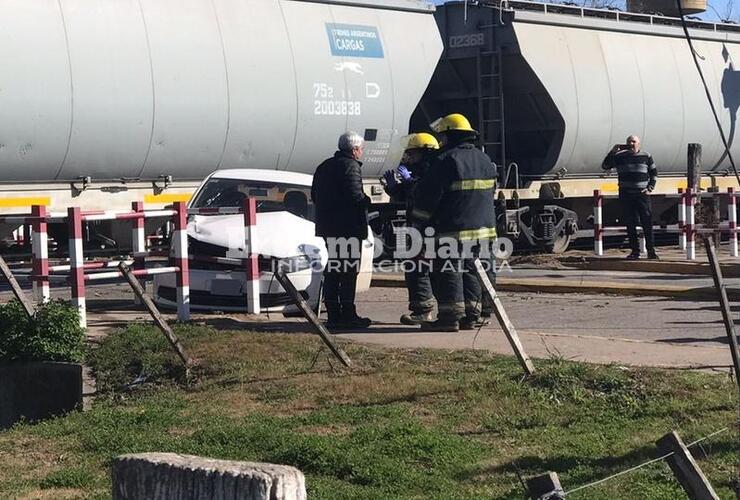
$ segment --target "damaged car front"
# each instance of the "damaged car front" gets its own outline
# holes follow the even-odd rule
[[[260,302],[262,311],[290,313],[296,310],[291,299],[276,280],[274,274],[278,267],[285,271],[296,288],[311,307],[316,308],[319,301],[322,269],[326,262],[327,254],[323,240],[315,236],[313,217],[313,206],[310,200],[311,176],[297,173],[260,170],[226,170],[213,173],[203,182],[193,197],[188,208],[211,209],[243,206],[245,198],[256,199],[256,224],[252,229],[254,237],[253,251],[258,254],[260,277]],[[192,310],[246,311],[247,297],[246,273],[242,259],[246,259],[244,216],[240,214],[218,215],[191,215],[188,219],[188,249],[190,261],[190,297]],[[174,275],[158,275],[154,282],[154,297],[160,305],[176,307],[176,285]]]

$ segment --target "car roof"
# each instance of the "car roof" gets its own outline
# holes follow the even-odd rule
[[[226,169],[216,171],[211,174],[211,178],[217,178],[259,181],[281,183],[311,187],[313,176],[306,174],[287,171],[270,170],[262,169]]]

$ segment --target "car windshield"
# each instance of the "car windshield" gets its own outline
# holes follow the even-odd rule
[[[286,211],[308,220],[313,220],[313,205],[310,201],[310,187],[298,185],[250,180],[212,178],[199,190],[190,207],[200,208],[240,207],[247,197],[257,199],[257,213]]]

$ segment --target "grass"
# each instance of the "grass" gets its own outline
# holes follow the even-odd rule
[[[191,355],[202,361],[196,385],[188,387],[160,335],[147,327],[135,326],[111,336],[88,357],[97,372],[102,392],[90,411],[31,425],[23,423],[0,435],[0,497],[108,498],[111,459],[122,453],[165,451],[228,459],[272,462],[296,466],[306,474],[310,498],[525,498],[520,479],[550,470],[558,473],[566,491],[656,457],[655,440],[676,429],[686,443],[729,425],[732,429],[691,450],[722,498],[734,498],[730,485],[738,458],[735,388],[725,376],[599,366],[554,360],[536,360],[537,374],[524,382],[515,359],[476,351],[389,350],[346,343],[345,349],[359,368],[352,372],[331,369],[325,353],[311,366],[320,342],[313,336],[214,331],[203,327],[181,327],[178,331]],[[569,496],[574,499],[676,499],[683,495],[666,464],[658,463]]]

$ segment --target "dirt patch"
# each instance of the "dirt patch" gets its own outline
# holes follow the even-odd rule
[[[565,269],[568,267],[562,263],[562,256],[553,254],[528,254],[526,255],[516,255],[509,258],[508,262],[510,266],[515,267],[529,266],[547,269]]]

